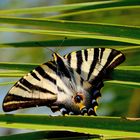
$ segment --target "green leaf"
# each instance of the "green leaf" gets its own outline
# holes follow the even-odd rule
[[[59,11],[72,10],[90,8],[91,6],[95,7],[93,6],[100,5],[110,3],[114,3],[111,1],[104,1],[102,2],[89,2],[85,3],[69,4],[63,5],[53,6],[39,7],[27,8],[19,9],[3,10],[0,11],[0,15],[6,15],[17,14],[15,15],[19,14],[23,15],[24,14],[30,14],[43,13],[54,12]]]
[[[11,128],[25,129],[40,130],[66,130],[70,131],[69,130],[77,132],[92,134],[103,135],[104,138],[118,138],[127,137],[140,138],[140,132],[139,134],[140,126],[140,120],[133,120],[125,118],[113,117],[106,117],[78,116],[65,116],[67,117],[62,116],[52,117],[54,116],[38,115],[23,115],[15,114],[17,115],[9,114],[0,114],[0,127]]]
[[[136,88],[140,88],[140,82],[134,82],[120,81],[116,80],[113,80],[109,81],[104,82],[111,85],[118,85],[127,87]]]
[[[70,4],[54,6],[39,7],[29,8],[20,9],[2,10],[1,9],[0,14],[3,15],[15,14],[15,15],[19,14],[23,15],[24,14],[29,14],[44,13],[60,11],[71,10],[75,10],[72,12],[70,12],[66,14],[61,14],[54,16],[48,18],[57,18],[70,16],[75,15],[87,13],[101,11],[111,10],[118,9],[138,8],[140,7],[140,2],[137,0],[117,0],[115,1],[107,1],[97,2],[93,2]]]
[[[17,71],[13,70],[1,70],[0,73],[0,77],[21,77],[27,73],[27,71],[26,70],[22,71],[24,70],[18,70],[20,71],[16,70]],[[5,69],[9,69],[10,68],[6,68],[6,65],[1,67],[5,67]],[[11,69],[13,69],[12,66]],[[9,66],[8,64],[7,66]],[[1,82],[1,84],[2,84],[2,83]]]
[[[87,46],[98,47],[104,46],[105,47],[110,47],[108,46],[112,47],[123,46],[127,47],[125,46],[129,46],[136,45],[132,43],[128,43],[119,41],[115,41],[99,39],[93,39],[85,38],[69,39],[69,38],[65,40],[62,45],[66,47],[77,46],[85,46],[83,47]],[[42,41],[38,40],[34,41],[30,41],[18,42],[12,43],[0,44],[0,48],[5,47],[19,47],[17,48],[22,47],[61,47],[60,44],[62,43],[62,39],[60,40],[47,40]]]
[[[120,66],[117,68],[115,69],[126,70],[140,70],[140,66]]]
[[[24,25],[41,26],[49,27],[54,28],[55,26],[55,30],[49,30],[29,29],[25,29],[9,28],[5,28],[1,27],[0,30],[0,31],[9,32],[23,32],[27,33],[44,34],[54,35],[63,36],[73,37],[82,38],[92,38],[108,40],[125,42],[129,43],[140,44],[140,38],[139,33],[140,35],[140,29],[139,27],[129,26],[117,25],[109,24],[97,23],[85,22],[57,20],[45,20],[21,18],[13,18],[1,17],[0,20],[1,23],[18,24]],[[57,27],[57,31],[56,29]]]
[[[27,71],[31,70],[32,69],[33,69],[39,65],[40,64],[35,64],[31,63],[33,64],[29,63],[31,64],[27,63],[21,63],[23,64],[19,63],[7,62],[0,62],[0,69],[14,70]],[[12,72],[10,71],[9,71],[10,73]],[[8,74],[8,71],[7,72]]]
[[[14,85],[13,84],[17,82],[15,81],[11,81],[13,82],[0,82],[0,86],[5,86],[10,84]]]
[[[14,139],[27,140],[35,140],[50,139],[60,140],[61,138],[61,140],[66,139],[68,140],[75,139],[73,140],[77,139],[88,140],[94,138],[101,138],[101,136],[99,135],[92,135],[83,133],[68,131],[38,131],[34,132],[30,132],[28,133],[17,134],[5,136],[0,136],[0,140],[10,140],[8,139],[12,140],[10,139],[16,140]]]
[[[62,18],[72,16],[84,14],[88,14],[87,13],[89,14],[94,12],[103,11],[114,10],[129,9],[134,8],[132,9],[137,8],[139,8],[140,6],[140,1],[136,0],[114,0],[116,1],[112,1],[105,3],[95,5],[87,6],[81,8],[75,9],[72,13],[71,11],[67,13],[56,15],[47,17],[46,19],[49,18],[49,19],[52,18],[50,19],[54,18],[54,19],[58,18]]]
[[[140,50],[140,46],[125,46],[117,49],[121,50],[119,51],[123,51],[127,54],[128,53],[132,53],[139,52]]]
[[[120,66],[114,70],[111,75],[113,80],[127,81],[140,82],[140,66]]]

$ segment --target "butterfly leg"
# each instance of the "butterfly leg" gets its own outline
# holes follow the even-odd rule
[[[90,116],[91,115],[97,116],[96,112],[96,108],[98,105],[97,101],[94,99],[92,101],[92,105],[93,107],[88,109],[88,113],[86,113]]]
[[[65,109],[67,108],[61,108],[60,111],[63,116],[67,115],[68,113],[69,112]]]
[[[94,109],[93,108],[89,108],[88,113],[87,113],[90,117],[92,115],[97,116],[97,114],[96,114]]]
[[[81,109],[81,115],[83,115],[87,114],[87,107],[86,109],[85,107]]]
[[[74,112],[69,112],[69,115],[74,115]]]
[[[96,100],[94,99],[93,98],[92,103],[93,108],[96,106],[98,106],[98,104]]]

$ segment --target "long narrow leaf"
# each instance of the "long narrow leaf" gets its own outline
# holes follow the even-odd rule
[[[123,42],[136,44],[140,44],[140,40],[137,38],[140,38],[140,37],[136,34],[140,32],[139,28],[134,28],[134,30],[132,29],[129,33],[129,28],[128,30],[124,28],[125,29],[121,28],[124,30],[119,29],[120,28],[118,27],[114,28],[114,31],[112,28],[112,31],[109,29],[110,31],[111,32],[107,31],[108,26],[106,29],[105,27],[105,31],[103,28],[105,34],[101,34],[103,33],[103,30],[102,32],[100,28],[98,32],[97,29],[98,30],[98,28],[94,30],[97,33],[91,33],[78,31],[74,32],[66,31],[46,30],[32,29],[28,29],[6,28],[0,28],[0,32],[20,32],[24,33],[39,34],[50,35],[54,35],[66,37],[70,37],[85,38],[99,39],[115,41],[119,41]],[[136,33],[133,32],[137,29]],[[118,32],[120,31],[120,35],[117,33]],[[79,31],[80,29],[81,28],[83,27],[79,27]],[[125,33],[121,33],[123,30],[124,32]],[[73,26],[77,26],[75,25],[73,24]],[[119,30],[117,31],[116,31],[117,29]],[[127,33],[125,32],[128,31]],[[100,34],[98,33],[101,32]],[[99,27],[101,28],[103,27]],[[116,32],[115,34],[115,30]],[[114,33],[114,37],[113,35]],[[118,36],[116,35],[118,34]],[[126,37],[125,35],[126,33]],[[110,27],[111,29],[111,26]],[[88,31],[88,28],[87,29]]]
[[[13,72],[6,71],[8,72],[0,72],[0,77],[4,77],[2,78],[9,77],[21,77],[25,75],[26,74],[28,73],[24,71],[25,72],[21,71]],[[1,85],[3,85],[2,82]]]
[[[124,26],[105,24],[90,23],[82,22],[66,21],[56,20],[58,21],[44,20],[31,19],[19,18],[0,18],[0,22],[4,23],[19,24],[35,25],[40,26],[57,27],[58,29],[69,30],[74,30],[72,31],[55,31],[31,29],[22,29],[4,28],[0,28],[0,31],[17,32],[35,33],[38,34],[47,34],[52,35],[67,36],[76,37],[91,38],[102,39],[116,41],[127,42],[131,43],[140,44],[140,40],[139,42],[140,36],[139,37],[140,32],[140,28],[136,27]]]
[[[31,63],[33,64],[25,63],[21,63],[23,64],[17,63],[15,63],[11,62],[13,63],[9,62],[0,62],[0,69],[14,70],[27,71],[31,70],[32,69],[33,69],[39,65],[37,64],[35,64]],[[11,74],[11,71],[10,72]]]
[[[105,3],[98,5],[93,5],[81,8],[79,8],[75,10],[72,13],[71,11],[67,13],[56,15],[50,16],[45,19],[47,19],[50,18],[48,19],[52,18],[50,19],[62,18],[76,15],[95,12],[101,11],[116,10],[116,9],[119,10],[124,9],[139,8],[140,6],[140,1],[136,0],[115,0],[113,1],[109,1],[112,3]]]
[[[127,81],[140,82],[140,68],[138,65],[136,69],[135,66],[123,66],[122,66],[117,68],[112,72],[111,76],[113,80]],[[133,67],[133,69],[131,68]]]
[[[54,6],[40,7],[28,8],[20,9],[2,10],[0,12],[1,15],[18,14],[22,14],[20,15],[27,14],[45,13],[50,12],[62,11],[69,10],[74,10],[74,12],[71,12],[67,14],[61,14],[57,16],[52,16],[53,18],[63,17],[74,15],[86,13],[100,11],[110,10],[115,9],[119,9],[134,8],[138,8],[140,6],[140,2],[137,0],[132,0],[134,1],[128,0],[114,0],[116,1],[111,1],[93,2],[82,3],[74,4],[70,4]]]
[[[94,39],[82,38],[68,39],[70,38],[67,39],[63,42],[63,46],[67,47],[72,46],[85,46],[100,47],[102,46],[107,47],[111,46],[115,47],[120,46],[131,46],[136,44],[123,42],[117,41],[106,40],[100,39]],[[62,42],[62,38],[61,40],[54,40],[38,41],[40,40],[36,41],[30,41],[18,42],[12,43],[0,44],[0,48],[5,47],[19,47],[17,48],[22,47],[59,47]]]
[[[109,81],[104,82],[111,85],[118,85],[127,87],[136,88],[140,88],[140,82],[135,82],[121,81],[116,80],[113,80]]]
[[[116,138],[123,137],[129,137],[140,138],[140,132],[139,134],[140,126],[140,120],[131,120],[114,117],[91,117],[81,116],[66,116],[68,117],[59,116],[55,117],[43,115],[20,115],[6,114],[8,115],[1,114],[0,117],[0,125],[1,127],[12,128],[25,129],[44,130],[71,130],[73,131],[86,133],[93,134],[97,134],[102,135],[106,138],[109,137],[118,137]]]
[[[0,86],[5,86],[11,84],[12,84],[12,85],[16,82],[14,81],[10,82],[0,82]]]
[[[69,140],[73,139],[76,140],[80,139],[78,140],[86,140],[94,138],[101,138],[101,136],[99,135],[92,135],[83,133],[79,133],[70,131],[35,131],[37,132],[32,132],[17,134],[5,136],[0,136],[0,140],[12,140],[10,139],[15,140],[15,139],[26,140],[37,140],[48,139],[46,140],[50,139],[61,140],[59,139],[63,140],[65,139]]]
[[[2,10],[0,11],[0,15],[6,15],[9,14],[7,15],[11,14],[9,15],[13,14],[17,14],[15,15],[19,14],[23,15],[24,14],[31,14],[42,13],[55,12],[69,10],[83,9],[87,8],[85,9],[96,7],[96,5],[100,5],[110,3],[113,3],[113,1],[104,1],[100,2],[93,2],[81,3],[73,4],[69,4],[54,6],[38,7],[28,8],[18,9]],[[135,5],[135,3],[132,4]],[[100,7],[102,6],[98,6]]]

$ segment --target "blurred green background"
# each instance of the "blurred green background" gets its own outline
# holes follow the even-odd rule
[[[123,116],[136,117],[140,117],[140,89],[130,88],[125,86],[115,85],[111,85],[106,83],[102,90],[102,98],[99,99],[99,106],[97,110],[97,115],[114,116]],[[139,17],[140,13],[140,9],[128,9],[103,11],[77,15],[68,17],[63,19],[73,20],[80,21],[96,22],[105,23],[118,24],[136,26],[140,26],[140,19]],[[31,63],[37,63],[41,64],[51,59],[51,53],[49,49],[45,48],[16,48],[7,48],[0,48],[0,62],[8,62]],[[84,0],[59,0],[55,1],[45,0],[26,0],[22,1],[16,0],[0,0],[0,10],[9,9],[17,9],[31,7],[51,6],[63,4],[68,4],[86,2],[91,2]],[[40,40],[59,39],[63,41],[64,37],[53,36],[49,35],[35,35],[23,33],[0,32],[0,43],[8,43],[35,40]],[[130,52],[128,50],[126,58],[130,60],[121,65],[140,65],[140,56],[138,57],[139,52],[140,54],[140,48],[138,51]],[[49,108],[45,107],[41,107],[37,108],[33,108],[21,110],[16,111],[11,113],[25,113],[32,114],[30,113],[37,114],[52,114]],[[53,47],[52,49],[57,52],[58,52],[62,55],[66,54],[74,50],[78,50],[82,48],[87,48],[90,46],[78,47],[74,46],[70,47],[63,47],[58,41],[58,47]],[[1,94],[0,103],[0,110],[2,114],[3,112],[1,107],[3,99],[6,94],[12,85],[13,84],[2,86],[0,88],[0,96]],[[46,17],[52,15],[56,15],[60,12],[53,12],[48,14],[38,14],[30,15],[30,17]],[[16,132],[15,130],[7,129],[0,129],[0,135],[10,134]],[[15,81],[20,78],[0,78],[0,82],[9,81]],[[9,27],[12,25],[5,24],[0,25]],[[119,48],[124,46],[118,46]],[[56,113],[57,116],[60,113]],[[23,16],[26,17],[26,15]],[[97,0],[100,1],[102,0]]]

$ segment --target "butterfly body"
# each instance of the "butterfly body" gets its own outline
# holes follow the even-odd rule
[[[53,60],[45,63],[39,66],[25,76],[20,79],[11,89],[6,96],[3,102],[3,108],[5,112],[16,110],[21,108],[25,108],[39,106],[47,106],[51,108],[53,112],[57,111],[61,111],[63,115],[67,114],[84,115],[84,114],[91,115],[96,115],[96,108],[98,105],[97,98],[101,96],[100,90],[103,86],[103,81],[114,68],[125,60],[125,56],[119,51],[113,49],[97,48],[93,48],[89,49],[82,50],[70,53],[64,56],[63,57],[56,53],[53,54]]]

